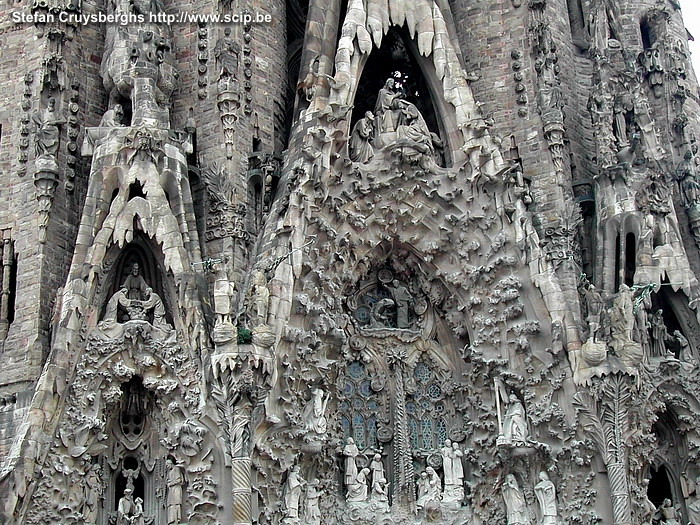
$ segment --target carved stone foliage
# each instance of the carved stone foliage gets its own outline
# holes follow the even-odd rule
[[[238,201],[231,177],[227,170],[222,166],[213,166],[202,171],[202,177],[206,187],[209,205],[205,237],[207,241],[230,237],[239,239],[249,243],[249,234],[245,226],[246,205],[242,202]]]
[[[172,507],[191,523],[216,523],[219,515],[217,479],[220,475],[221,459],[213,449],[217,446],[208,428],[201,421],[205,416],[200,400],[201,374],[178,343],[155,340],[141,325],[128,321],[124,338],[107,340],[96,336],[90,336],[74,382],[68,387],[65,415],[42,470],[42,474],[33,497],[26,523],[110,523],[120,519],[119,512],[114,512],[116,502],[131,488],[134,497],[142,498],[144,524],[167,519],[158,498],[169,493]],[[183,480],[180,487],[171,482],[163,458],[167,455],[173,459],[169,462],[181,471],[176,475]],[[134,501],[125,501],[123,514],[133,516]],[[91,475],[99,469],[103,472],[99,484],[91,484]],[[173,495],[176,490],[180,491],[180,500]]]

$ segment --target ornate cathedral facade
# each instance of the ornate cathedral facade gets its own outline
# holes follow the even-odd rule
[[[0,523],[8,525],[344,525],[355,524],[594,525],[700,524],[700,100],[679,4],[672,0],[16,0],[1,7],[0,133]]]

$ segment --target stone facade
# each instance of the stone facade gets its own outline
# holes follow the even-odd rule
[[[700,251],[699,96],[679,7],[674,0],[389,0],[222,2],[20,0],[1,8],[0,165],[5,173],[0,192],[0,524],[415,524],[700,524]],[[80,17],[110,15],[130,23],[80,23]]]

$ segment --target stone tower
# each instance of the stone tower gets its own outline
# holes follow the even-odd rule
[[[0,301],[0,524],[197,525],[471,524],[700,524],[700,155],[700,94],[689,60],[688,39],[677,0],[276,0],[267,1],[19,0],[4,8],[0,37],[7,54],[0,80],[6,103],[0,113],[0,229],[2,233]]]

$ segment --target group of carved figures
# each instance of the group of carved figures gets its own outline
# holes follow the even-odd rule
[[[688,339],[678,330],[674,330],[670,335],[664,319],[663,309],[657,309],[649,314],[650,300],[645,295],[645,288],[633,289],[622,283],[619,291],[606,301],[600,290],[590,283],[584,283],[580,290],[586,313],[585,318],[589,331],[589,339],[595,344],[609,344],[610,348],[629,366],[636,366],[651,358],[675,358],[676,354],[668,344],[675,345],[678,349],[678,359],[684,363],[694,365],[695,361]],[[610,306],[606,307],[608,301]]]
[[[531,524],[530,512],[525,498],[515,475],[511,473],[505,476],[501,489],[506,508],[507,525],[527,525]],[[541,518],[539,523],[543,525],[556,525],[558,521],[558,514],[555,487],[546,472],[540,471],[538,478],[538,483],[533,487],[537,499]]]
[[[140,497],[134,497],[134,479],[137,475],[137,471],[125,471],[127,480],[126,486],[123,493],[117,504],[116,525],[144,525],[151,520],[144,514],[144,500]],[[170,458],[166,459],[167,476],[166,480],[167,494],[167,525],[179,525],[182,521],[182,504],[184,485],[184,477],[180,466],[176,463]],[[94,520],[85,522],[94,524]]]
[[[375,501],[388,506],[388,484],[380,452],[373,454],[368,467],[358,468],[357,461],[360,451],[352,438],[348,438],[342,453],[345,458],[344,463],[344,479],[347,492],[345,500],[349,503],[360,503],[368,501]]]
[[[104,327],[117,322],[120,307],[124,311],[122,319],[126,321],[149,321],[149,312],[152,316],[151,325],[167,332],[172,331],[172,326],[167,322],[165,308],[159,295],[147,284],[140,272],[139,263],[134,263],[129,274],[124,281],[120,288],[109,300],[107,304],[101,326]]]
[[[400,91],[396,90],[396,84],[393,78],[389,78],[379,92],[375,106],[374,112],[368,111],[353,127],[349,141],[349,156],[352,161],[362,163],[368,163],[374,155],[375,148],[381,148],[389,144],[393,143],[410,147],[419,154],[431,156],[435,156],[435,145],[440,143],[439,138],[430,131],[422,115],[415,105],[405,99]]]

